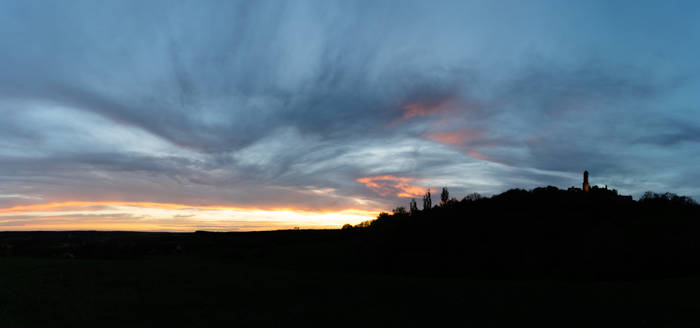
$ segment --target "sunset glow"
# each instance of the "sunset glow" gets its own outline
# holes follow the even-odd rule
[[[378,212],[353,209],[315,212],[290,209],[252,209],[222,206],[197,206],[181,204],[138,202],[80,202],[76,201],[18,206],[0,209],[0,226],[5,230],[132,230],[153,231],[236,230],[240,231],[290,229],[295,227],[314,228],[337,228],[347,223],[353,224],[374,218]]]
[[[130,1],[40,1],[0,0],[0,220],[0,230],[34,229],[247,230],[299,227],[336,227],[366,220],[424,195],[428,188],[448,188],[457,199],[474,192],[489,196],[510,189],[549,185],[565,188],[578,184],[577,177],[584,168],[622,193],[640,197],[646,190],[669,191],[700,199],[700,178],[696,178],[700,152],[699,80],[692,75],[700,71],[697,10],[680,5],[652,6],[605,1],[547,2],[448,1],[432,4],[418,2],[290,1],[214,1],[210,2]]]

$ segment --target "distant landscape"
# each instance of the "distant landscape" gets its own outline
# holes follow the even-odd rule
[[[436,327],[700,327],[700,13],[700,1],[560,0],[0,0],[0,328],[29,327]]]
[[[444,320],[478,324],[557,320],[587,312],[589,316],[577,324],[609,325],[650,322],[698,323],[693,305],[684,298],[700,290],[700,242],[700,206],[690,198],[669,194],[646,193],[639,201],[605,188],[559,190],[553,186],[528,190],[515,189],[487,198],[474,193],[460,200],[450,197],[446,188],[434,207],[428,194],[424,199],[425,209],[419,210],[414,202],[370,221],[336,230],[288,230],[264,232],[230,232],[158,233],[81,231],[61,232],[0,232],[0,268],[3,278],[0,319],[19,324],[46,322],[94,324],[108,318],[114,326],[141,321],[154,315],[195,325],[248,322],[272,327],[292,319],[318,323],[345,315],[343,322],[361,322],[366,319],[380,322],[429,323],[437,313],[445,313]],[[498,315],[507,308],[511,318]],[[464,310],[468,315],[455,317]]]

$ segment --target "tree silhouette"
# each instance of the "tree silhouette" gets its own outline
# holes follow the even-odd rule
[[[442,188],[441,197],[441,203],[440,203],[442,207],[446,207],[448,205],[449,199],[449,193],[446,187],[444,187]]]
[[[478,193],[474,192],[464,197],[463,200],[470,201],[474,201],[484,198]]]
[[[414,197],[413,199],[411,199],[409,206],[410,213],[413,215],[417,214],[418,212],[417,202],[416,201]]]
[[[431,209],[432,207],[432,203],[430,190],[429,188],[423,198],[423,210],[426,211]]]

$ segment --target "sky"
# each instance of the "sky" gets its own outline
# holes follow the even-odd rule
[[[9,0],[0,2],[0,230],[148,230],[167,231],[331,228],[363,221],[422,196],[426,189],[448,188],[457,199],[474,192],[490,195],[512,189],[552,185],[561,188],[581,185],[583,170],[589,170],[591,184],[609,187],[636,197],[645,191],[672,192],[700,200],[700,56],[700,1],[156,1]]]

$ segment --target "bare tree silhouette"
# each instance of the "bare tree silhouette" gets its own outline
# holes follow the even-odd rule
[[[429,188],[423,198],[423,210],[426,211],[430,210],[432,207],[432,203],[430,190]]]
[[[413,199],[411,199],[409,206],[410,213],[413,215],[417,214],[418,212],[417,202],[416,201],[414,197]]]

